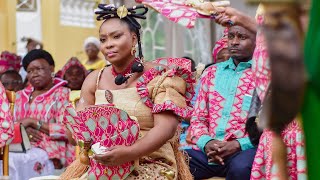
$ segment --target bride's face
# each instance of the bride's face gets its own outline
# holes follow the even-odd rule
[[[132,47],[136,44],[137,40],[137,38],[136,34],[130,31],[127,23],[117,18],[113,18],[107,20],[101,25],[99,33],[100,41],[101,42],[100,49],[106,60],[107,60],[112,64],[124,64],[128,59],[132,58],[131,51]]]

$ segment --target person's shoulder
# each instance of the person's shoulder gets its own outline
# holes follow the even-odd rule
[[[217,64],[213,64],[207,67],[203,72],[202,76],[206,76],[212,73],[213,71],[214,73],[219,66],[218,64],[219,64],[218,62]]]
[[[89,73],[85,79],[85,81],[91,81],[98,78],[99,74],[100,74],[108,67],[103,67],[105,68],[99,69],[93,70],[93,71]]]

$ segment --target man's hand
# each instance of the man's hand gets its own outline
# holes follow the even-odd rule
[[[207,153],[208,158],[209,157],[216,156],[218,155],[220,158],[225,159],[227,157],[232,155],[237,152],[241,150],[241,149],[240,145],[238,141],[234,140],[235,141],[228,141],[219,143],[218,146],[217,152],[212,152],[214,151]]]
[[[205,148],[204,148],[208,158],[208,162],[213,162],[219,164],[224,165],[223,159],[218,155],[218,153],[221,147],[223,146],[224,142],[217,140],[213,140],[209,141],[206,145]]]
[[[240,25],[241,21],[241,17],[242,19],[244,15],[239,11],[231,7],[224,7],[226,8],[221,8],[217,9],[217,16],[215,16],[215,22],[223,26],[230,26],[230,22],[232,22],[234,26],[235,25]]]

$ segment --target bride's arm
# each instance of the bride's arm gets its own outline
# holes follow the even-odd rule
[[[96,82],[99,71],[97,70],[92,72],[86,77],[86,78],[82,86],[81,91],[79,103],[77,105],[76,109],[77,111],[82,110],[87,106],[90,105],[94,105],[95,103],[95,98]]]
[[[155,151],[165,144],[165,143],[175,135],[177,127],[179,123],[177,116],[175,116],[172,112],[168,111],[157,114],[154,114],[154,127],[142,138],[130,147],[133,152],[134,152],[135,156],[139,158],[140,157],[145,156]]]

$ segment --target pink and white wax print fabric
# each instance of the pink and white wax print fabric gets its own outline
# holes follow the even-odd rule
[[[141,3],[150,7],[154,9],[161,14],[167,18],[172,21],[188,28],[193,28],[198,17],[199,18],[209,18],[206,16],[200,15],[197,11],[197,10],[186,4],[186,0],[136,0],[137,3]]]
[[[294,120],[282,131],[281,135],[284,142],[287,148],[287,167],[289,178],[291,180],[307,179],[306,159],[304,147],[305,147],[303,131],[299,124],[298,120]],[[278,179],[279,175],[277,166],[273,163],[272,156],[272,140],[274,136],[273,132],[269,130],[265,130],[260,139],[260,141],[253,164],[251,174],[251,180],[259,180],[264,179],[269,180],[274,179]]]
[[[55,158],[60,159],[62,163],[65,167],[69,165],[74,159],[74,148],[71,144],[67,142],[67,138],[65,126],[62,122],[63,120],[64,110],[65,106],[69,103],[69,95],[70,89],[63,87],[67,82],[55,77],[54,82],[54,86],[46,92],[34,98],[34,99],[31,103],[30,99],[31,95],[34,90],[33,86],[30,86],[22,90],[17,92],[16,96],[14,116],[16,122],[23,119],[30,118],[44,122],[49,124],[49,135],[41,133],[42,137],[42,141],[36,142],[31,142],[32,147],[37,147],[45,150],[48,154],[50,160]]]
[[[11,53],[7,51],[3,51],[0,56],[0,74],[3,73],[8,70],[14,70],[19,72],[19,71],[21,67],[21,57],[15,54],[16,53]]]
[[[77,139],[83,141],[91,139],[93,142],[93,144],[100,142],[101,145],[108,148],[118,145],[130,146],[138,139],[140,130],[138,122],[130,118],[128,114],[124,111],[111,106],[105,105],[95,105],[87,107],[83,110],[76,112],[70,104],[66,109],[66,120],[69,128]],[[92,160],[90,160],[90,168],[88,174],[88,179],[124,179],[131,173],[134,168],[134,162],[128,162],[122,165],[118,166],[107,166],[99,164]]]
[[[177,68],[180,67],[178,68],[183,68],[191,72],[191,60],[184,58],[159,58],[155,60],[152,62],[159,64],[161,64],[167,66],[171,69]]]
[[[256,89],[259,97],[262,103],[264,99],[271,80],[271,72],[269,59],[269,55],[267,51],[266,39],[261,29],[259,29],[257,33],[256,42],[256,47],[253,56],[252,61],[253,59],[252,67],[255,77]],[[262,13],[260,6],[257,11],[256,20],[259,25],[263,25],[264,19],[263,11]]]
[[[1,105],[0,112],[0,147],[2,147],[11,142],[12,139],[14,135],[13,130],[13,121],[12,116],[10,110],[10,106],[6,95],[6,91],[0,81],[0,107]]]

